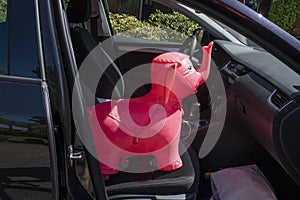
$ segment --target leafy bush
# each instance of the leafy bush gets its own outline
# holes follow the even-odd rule
[[[300,17],[300,0],[275,0],[272,5],[269,12],[268,17],[269,19],[282,28],[287,31],[290,31],[292,27],[295,22],[297,17]]]
[[[189,19],[183,15],[177,12],[170,14],[165,14],[158,10],[156,13],[150,15],[148,21],[139,21],[136,17],[125,14],[116,14],[110,13],[110,18],[114,33],[118,35],[139,38],[153,40],[164,41],[164,40],[176,42],[183,42],[186,38],[192,34],[195,29],[200,28],[199,25]]]
[[[154,26],[156,26],[162,28],[168,28],[179,32],[185,34],[183,35],[188,36],[192,35],[194,30],[200,28],[199,24],[196,23],[187,17],[183,15],[178,12],[174,12],[171,14],[166,14],[158,10],[157,9],[156,13],[150,15],[149,18],[149,23]]]
[[[110,13],[110,21],[112,25],[114,33],[116,34],[121,33],[126,31],[131,30],[138,28],[146,27],[150,27],[150,24],[146,22],[143,22],[139,20],[135,17],[127,14],[116,14]]]
[[[0,22],[6,21],[6,17],[7,7],[7,1],[5,0],[0,0]]]

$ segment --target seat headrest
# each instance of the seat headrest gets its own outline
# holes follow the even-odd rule
[[[67,15],[69,23],[82,23],[86,21],[90,18],[91,14],[91,0],[70,0],[68,6],[67,11]]]

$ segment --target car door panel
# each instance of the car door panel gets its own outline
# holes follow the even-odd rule
[[[0,79],[0,89],[1,93],[0,104],[0,154],[1,160],[0,167],[1,181],[2,185],[0,195],[1,199],[52,199],[52,184],[50,156],[49,151],[48,128],[48,122],[46,112],[44,105],[43,94],[40,81],[36,80],[29,81],[28,83],[11,81]]]

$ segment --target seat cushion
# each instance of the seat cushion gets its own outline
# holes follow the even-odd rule
[[[106,181],[107,191],[108,195],[132,194],[155,195],[165,195],[188,194],[195,194],[197,193],[199,178],[199,164],[198,159],[194,151],[190,149],[181,156],[183,162],[183,166],[176,170],[168,172],[162,171],[157,171],[145,173],[132,173],[120,172],[114,175],[111,175],[108,181]]]

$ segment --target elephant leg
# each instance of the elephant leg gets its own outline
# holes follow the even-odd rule
[[[182,165],[182,161],[179,154],[178,144],[178,140],[174,139],[176,140],[167,145],[162,149],[157,151],[155,151],[153,155],[156,157],[157,161],[157,168],[160,170],[165,171],[169,171],[177,169],[181,167]]]
[[[103,163],[100,162],[100,165],[102,174],[115,174],[119,172],[119,170],[117,169],[112,168],[108,166]]]

